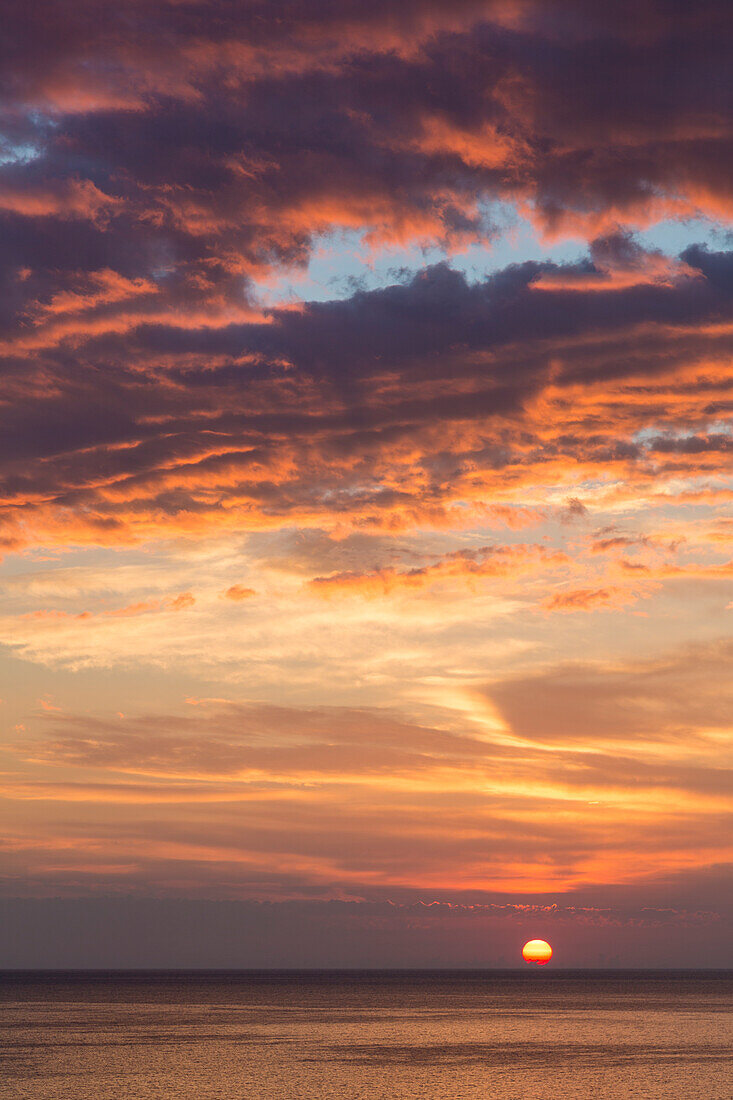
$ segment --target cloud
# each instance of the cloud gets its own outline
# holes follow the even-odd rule
[[[539,289],[589,292],[595,290],[601,291],[620,290],[648,285],[673,286],[681,279],[700,278],[700,271],[681,260],[673,260],[658,250],[646,251],[636,242],[631,234],[618,232],[591,241],[588,263],[566,270],[559,268],[541,273],[535,281],[535,287]]]
[[[576,497],[570,497],[567,501],[560,514],[561,523],[571,523],[585,518],[588,514],[588,508],[581,500]]]
[[[0,535],[7,595],[0,635],[19,688],[7,716],[15,744],[3,782],[9,799],[3,851],[7,890],[139,893],[418,901],[559,894],[597,906],[596,889],[682,890],[725,863],[730,715],[728,627],[731,476],[733,254],[722,231],[733,208],[729,5],[461,0],[281,3],[164,0],[156,5],[9,1],[0,51],[0,463]],[[345,248],[357,248],[381,285],[326,300],[318,253],[339,264]],[[309,268],[322,300],[281,302],[282,287]],[[524,226],[545,258],[506,264],[502,235],[517,233],[513,255],[525,255]],[[664,245],[703,224],[712,247]],[[426,267],[383,274],[392,251],[411,268],[424,249]],[[199,704],[178,713],[178,685]],[[35,713],[49,691],[61,711]]]
[[[477,902],[493,891],[517,895],[553,891],[556,896],[623,883],[643,889],[651,873],[671,875],[728,859],[724,823],[730,813],[730,779],[719,750],[731,727],[733,700],[719,679],[730,658],[728,642],[669,654],[666,660],[618,664],[578,662],[500,679],[466,696],[490,702],[501,720],[491,728],[467,721],[458,711],[434,711],[434,724],[383,708],[309,707],[204,700],[184,714],[153,712],[123,718],[41,711],[13,750],[22,770],[43,764],[43,770],[4,783],[10,814],[4,850],[7,867],[22,852],[34,882],[59,883],[65,874],[73,891],[84,882],[117,881],[135,891],[154,877],[160,888],[178,893],[182,878],[202,889],[255,891],[257,896],[338,896],[338,891],[371,897],[417,891],[448,900],[472,892]],[[134,803],[135,817],[117,810]],[[120,870],[108,869],[112,851]]]
[[[190,592],[186,592],[179,595],[172,600],[169,605],[172,610],[177,611],[186,609],[192,607],[196,601],[194,596]]]
[[[153,21],[131,0],[97,20],[82,3],[72,17],[59,0],[45,0],[43,27],[17,2],[7,12],[14,48],[5,55],[2,124],[9,149],[34,149],[33,157],[12,158],[0,167],[0,196],[6,196],[3,232],[9,283],[18,267],[29,268],[33,278],[4,302],[18,330],[35,292],[44,300],[65,295],[69,278],[94,280],[103,271],[156,284],[157,313],[219,324],[235,320],[247,296],[247,279],[306,262],[322,234],[347,226],[363,233],[374,248],[389,243],[441,243],[452,249],[497,236],[502,219],[495,206],[517,205],[547,233],[565,232],[599,238],[583,271],[538,272],[538,285],[616,287],[669,284],[695,267],[634,246],[626,229],[669,214],[726,216],[730,209],[731,122],[728,100],[728,23],[721,3],[706,3],[693,19],[652,6],[632,31],[624,4],[601,16],[589,4],[565,3],[549,23],[544,5],[404,3],[399,18],[382,6],[312,4],[307,20],[293,5],[276,15],[260,3],[235,10],[228,4],[160,5]],[[152,311],[151,302],[138,301],[133,309],[109,311],[103,331],[126,331]],[[683,45],[687,80],[673,80]]]
[[[609,610],[616,610],[636,601],[639,595],[628,588],[614,587],[591,589],[586,588],[566,590],[555,593],[545,600],[543,606],[549,611],[574,612],[578,611]]]
[[[679,486],[680,460],[688,478],[715,468],[726,437],[719,432],[693,433],[705,445],[665,447],[666,434],[723,416],[732,379],[725,363],[732,335],[718,321],[733,289],[710,252],[697,257],[704,279],[607,292],[536,289],[536,274],[554,266],[525,263],[473,284],[442,264],[404,284],[271,315],[268,322],[192,329],[156,324],[80,343],[73,357],[61,349],[45,352],[30,369],[26,358],[9,358],[6,388],[15,410],[5,434],[4,537],[11,540],[125,543],[154,534],[214,527],[264,529],[290,524],[323,527],[338,523],[374,530],[459,522],[466,505],[514,517],[532,514],[522,489],[539,481],[572,489],[581,479],[623,476],[630,493],[668,478]],[[637,438],[652,425],[657,430],[648,443]]]
[[[238,602],[249,599],[256,595],[255,590],[249,587],[244,586],[240,584],[236,584],[229,587],[223,594],[225,598]]]
[[[484,232],[475,197],[523,200],[547,229],[606,226],[625,217],[642,221],[666,211],[688,214],[701,208],[717,216],[729,209],[730,114],[726,98],[728,25],[722,3],[707,2],[693,19],[651,4],[632,32],[624,3],[601,15],[588,3],[566,3],[550,22],[543,4],[405,4],[398,20],[380,4],[367,12],[362,4],[312,5],[307,20],[290,4],[276,16],[265,6],[196,5],[160,4],[153,23],[129,0],[98,23],[82,4],[72,20],[56,1],[44,5],[44,33],[17,3],[7,15],[19,47],[6,57],[6,106],[16,142],[36,140],[55,168],[79,163],[78,150],[90,155],[97,173],[112,177],[140,219],[181,241],[228,233],[230,255],[255,257],[258,230],[263,253],[299,256],[315,231],[336,224],[366,226],[376,239],[473,237]],[[61,117],[71,151],[45,121]],[[688,80],[673,80],[683,49]],[[101,129],[115,141],[95,145]]]
[[[559,666],[534,675],[514,677],[486,690],[508,724],[518,734],[532,741],[593,744],[598,740],[608,743],[641,743],[666,738],[676,742],[710,734],[710,750],[716,755],[716,729],[724,736],[733,721],[733,696],[723,673],[731,654],[727,640],[703,646],[690,646],[675,655],[653,658],[630,665],[621,663],[615,668],[578,663]]]
[[[100,617],[105,618],[128,618],[146,614],[150,612],[171,611],[179,611],[192,607],[196,601],[194,596],[189,591],[165,600],[142,600],[117,608],[100,610],[95,612],[87,611],[73,613],[58,609],[41,609],[26,613],[25,618],[32,620],[51,621],[80,620],[85,621]]]
[[[379,569],[366,573],[342,572],[309,580],[309,587],[323,595],[340,594],[385,595],[399,588],[418,589],[445,581],[457,581],[471,585],[485,579],[520,575],[538,568],[545,568],[566,562],[566,556],[558,551],[551,551],[540,545],[516,544],[509,546],[489,546],[453,551],[432,564],[401,571],[393,567]]]

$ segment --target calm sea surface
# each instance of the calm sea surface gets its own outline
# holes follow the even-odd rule
[[[460,1100],[525,1100],[647,1098],[677,1100],[732,1100],[733,973],[565,972],[412,972],[225,972],[186,974],[2,974],[0,1095],[6,1100],[235,1100],[240,1098]]]

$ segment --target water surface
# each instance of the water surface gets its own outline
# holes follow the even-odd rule
[[[271,1097],[289,1100],[380,1098],[454,1100],[587,1100],[591,1097],[658,1100],[732,1100],[733,1066],[731,1059],[733,972],[574,972],[527,970],[518,972],[384,972],[4,973],[0,1021],[3,1097],[7,1100],[234,1100]]]

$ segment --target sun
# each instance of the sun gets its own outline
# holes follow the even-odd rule
[[[525,962],[540,965],[546,965],[550,960],[553,953],[552,948],[548,942],[542,939],[532,939],[526,943],[522,949],[522,955]]]

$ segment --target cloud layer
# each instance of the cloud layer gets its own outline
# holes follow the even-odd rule
[[[180,0],[12,3],[0,52],[0,545],[4,591],[0,637],[13,688],[3,703],[2,785],[9,802],[4,891],[16,895],[127,893],[264,900],[349,898],[357,904],[494,903],[629,890],[636,909],[663,883],[724,875],[733,700],[728,689],[733,566],[733,369],[733,89],[730,9],[723,2],[474,0],[277,3]],[[321,296],[281,292],[320,263],[337,274]],[[361,257],[364,279],[347,280]]]

